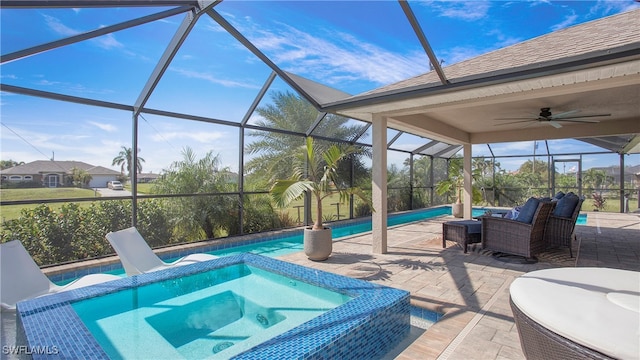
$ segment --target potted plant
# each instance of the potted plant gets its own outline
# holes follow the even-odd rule
[[[308,191],[315,201],[316,211],[316,216],[313,226],[304,229],[304,251],[309,259],[317,261],[327,260],[332,251],[332,236],[331,229],[323,225],[323,215],[322,200],[337,193],[340,197],[340,202],[347,201],[350,195],[356,195],[368,204],[372,201],[366,196],[362,190],[356,187],[342,188],[337,178],[338,163],[358,151],[354,146],[342,147],[334,144],[320,154],[318,148],[314,144],[312,137],[307,137],[305,149],[294,166],[293,175],[287,180],[276,180],[270,191],[273,199],[278,206],[286,207],[293,201],[303,198]]]
[[[462,164],[460,159],[451,159],[449,163],[449,177],[437,183],[435,190],[438,195],[442,196],[447,194],[450,195],[455,195],[456,199],[452,206],[452,216],[462,219],[463,215],[462,192],[464,184],[464,178],[462,174]]]

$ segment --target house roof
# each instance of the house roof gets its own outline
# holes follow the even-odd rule
[[[32,162],[20,165],[0,171],[1,175],[30,175],[48,173],[71,173],[73,168],[81,169],[86,171],[91,175],[118,175],[121,173],[101,166],[93,165],[79,161],[67,161],[45,160],[38,160]]]
[[[640,153],[640,40],[640,10],[634,10],[561,30],[510,46],[443,68],[449,83],[443,84],[435,71],[360,94],[321,104],[320,110],[371,122],[376,115],[386,117],[389,127],[434,139],[450,144],[477,144],[548,139],[577,138],[620,153]],[[572,116],[584,115],[588,117],[550,122],[537,114],[547,107],[555,114],[571,112]],[[299,83],[304,90],[312,93],[323,89]],[[328,97],[315,94],[316,99]]]

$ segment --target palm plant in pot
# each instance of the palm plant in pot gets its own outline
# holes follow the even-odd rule
[[[338,177],[337,169],[341,161],[358,152],[357,148],[353,146],[341,147],[337,145],[332,145],[324,151],[315,146],[312,137],[307,137],[303,152],[297,158],[292,176],[288,179],[275,181],[270,191],[273,199],[278,207],[287,207],[291,202],[303,198],[308,191],[312,196],[316,207],[316,216],[313,226],[305,228],[304,235],[304,251],[309,259],[317,261],[327,260],[332,251],[332,236],[331,229],[324,226],[323,221],[322,199],[338,194],[341,202],[348,201],[350,195],[355,195],[371,206],[371,201],[362,190],[356,187],[342,187]]]

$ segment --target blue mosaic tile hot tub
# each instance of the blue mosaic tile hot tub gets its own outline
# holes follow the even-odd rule
[[[288,331],[274,337],[234,357],[238,359],[302,358],[309,359],[359,358],[373,359],[381,357],[402,341],[410,332],[410,308],[408,292],[297,265],[270,258],[252,254],[241,254],[158,272],[140,275],[71,291],[21,302],[17,306],[18,337],[29,348],[54,348],[60,358],[79,358],[108,359],[107,355],[74,310],[72,304],[82,300],[158,282],[239,264],[244,264],[276,273],[300,281],[348,295],[353,299]],[[47,354],[34,354],[33,359],[46,358]]]

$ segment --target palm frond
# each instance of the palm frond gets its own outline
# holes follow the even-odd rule
[[[277,180],[271,188],[270,192],[277,206],[282,207],[286,207],[292,202],[303,197],[306,191],[314,191],[314,183],[310,181],[303,181],[290,179],[288,180]]]

